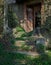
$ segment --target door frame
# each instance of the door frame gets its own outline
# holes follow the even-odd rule
[[[33,27],[33,30],[35,29],[35,12],[36,11],[35,8],[37,9],[38,12],[38,7],[40,7],[40,12],[41,12],[41,3],[36,3],[36,4],[29,4],[29,5],[26,5],[26,8],[28,8],[27,6],[30,6],[30,8],[32,8],[33,11],[32,17],[33,16],[33,23],[32,24],[34,25],[32,27]],[[27,19],[28,19],[28,16]],[[32,7],[31,6],[32,6]]]
[[[35,20],[36,14],[35,13],[37,12],[38,13],[39,10],[41,15],[41,3],[38,3],[34,5],[34,21],[33,22],[34,22],[34,30],[36,27],[35,28],[36,20]],[[40,23],[42,23],[40,22]],[[41,25],[41,24],[40,25]]]

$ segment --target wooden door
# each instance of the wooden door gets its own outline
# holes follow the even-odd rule
[[[28,30],[32,31],[33,29],[33,17],[34,19],[33,14],[33,8],[30,4],[27,8],[27,20],[28,24],[27,24],[28,26]]]
[[[28,21],[27,21],[28,22],[27,25],[28,27],[27,28],[29,30],[30,29],[30,31],[34,30],[37,27],[39,22],[38,21],[40,21],[40,23],[41,23],[41,20],[40,20],[41,19],[41,16],[40,15],[41,15],[41,4],[29,5],[27,6],[27,19]],[[38,17],[40,18],[38,19]],[[39,24],[40,26],[41,24]],[[38,21],[37,20],[38,19]],[[40,17],[39,16],[40,16]]]

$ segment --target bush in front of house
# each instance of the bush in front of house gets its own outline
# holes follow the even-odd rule
[[[31,41],[35,41],[37,39],[33,36],[31,36],[26,38],[28,39],[26,40]]]
[[[45,49],[45,46],[43,44],[40,43],[36,44],[36,46],[37,52],[42,53],[44,53]]]
[[[19,22],[18,24],[18,19],[16,14],[11,10],[12,11],[8,10],[8,19],[9,23],[8,21],[8,26],[12,29],[16,27],[17,25],[18,27]]]

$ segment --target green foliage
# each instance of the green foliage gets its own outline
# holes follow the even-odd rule
[[[37,51],[40,53],[44,53],[45,49],[45,46],[42,44],[39,43],[35,46],[37,46]]]
[[[43,28],[46,32],[47,34],[51,34],[51,16],[48,16],[46,19],[46,21],[43,26]]]
[[[31,36],[26,38],[28,39],[26,40],[31,41],[35,41],[37,39],[33,36]]]
[[[3,43],[0,43],[0,54],[2,52],[3,48]]]
[[[21,26],[17,26],[16,29],[17,32],[25,32],[25,31]]]
[[[8,22],[9,20],[8,25],[10,28],[16,28],[14,27],[18,26],[18,19],[16,15],[14,14],[12,10],[10,10],[12,11],[8,10]]]
[[[21,36],[23,37],[28,37],[32,36],[33,32],[32,30],[31,32],[25,33]]]
[[[0,43],[0,65],[51,65],[51,51],[48,52],[48,53],[38,56],[34,57],[33,55],[32,57],[28,55],[17,53],[13,53],[11,50],[10,52],[5,50],[4,48],[4,44],[2,43]]]

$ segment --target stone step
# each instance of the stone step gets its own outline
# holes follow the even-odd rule
[[[36,52],[32,52],[20,51],[13,51],[13,53],[17,53],[24,54],[32,56],[38,56],[40,54]]]

